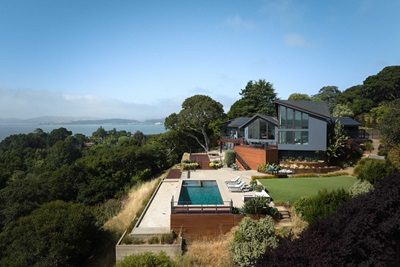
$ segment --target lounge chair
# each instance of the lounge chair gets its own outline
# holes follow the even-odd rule
[[[230,187],[228,188],[230,192],[247,192],[251,190],[246,186],[248,185],[243,184],[245,185],[243,185],[240,187]]]
[[[235,179],[231,180],[225,180],[225,183],[239,183],[241,180],[241,176],[239,176]]]
[[[238,178],[234,180],[229,180],[224,182],[228,185],[232,185],[239,184],[242,182],[241,177],[238,177]]]
[[[234,187],[239,188],[243,186],[246,186],[245,182],[242,181],[238,184],[227,184],[228,188],[236,188]]]

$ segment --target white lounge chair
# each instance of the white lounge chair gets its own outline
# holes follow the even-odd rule
[[[231,183],[240,183],[241,181],[241,176],[238,176],[236,179],[232,180],[225,180],[225,183],[228,183],[226,184]]]
[[[228,188],[236,188],[234,187],[239,188],[243,186],[246,186],[245,182],[242,181],[238,184],[227,184]]]
[[[237,185],[243,182],[240,178],[237,182],[227,182],[226,184],[227,186],[232,185]]]
[[[247,185],[245,184],[240,187],[230,187],[228,188],[230,192],[247,192],[251,190],[247,187]]]

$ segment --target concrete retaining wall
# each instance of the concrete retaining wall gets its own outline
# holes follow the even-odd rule
[[[163,250],[168,256],[173,257],[176,255],[182,255],[182,240],[183,239],[179,238],[179,244],[147,244],[131,245],[121,244],[123,238],[126,234],[126,230],[116,245],[116,262],[117,262],[128,256],[141,253],[150,252],[157,254]]]

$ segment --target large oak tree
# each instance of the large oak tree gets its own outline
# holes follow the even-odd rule
[[[210,137],[213,133],[212,124],[219,120],[223,120],[225,116],[222,104],[212,99],[211,97],[203,95],[195,95],[188,98],[183,102],[181,111],[177,114],[173,113],[167,117],[164,123],[165,128],[171,130],[179,131],[192,138],[206,151],[209,151],[210,145]]]
[[[272,101],[276,99],[277,95],[274,88],[272,83],[267,82],[263,79],[256,81],[249,81],[244,89],[243,88],[239,94],[243,97],[236,101],[231,107],[227,115],[231,119],[239,117],[250,117],[256,114],[261,114],[273,116],[275,115],[275,107]]]

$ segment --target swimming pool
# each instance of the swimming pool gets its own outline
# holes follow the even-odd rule
[[[218,186],[217,182],[214,180],[209,181],[191,180],[182,181],[182,185],[178,201],[178,205],[219,205],[224,204]]]

